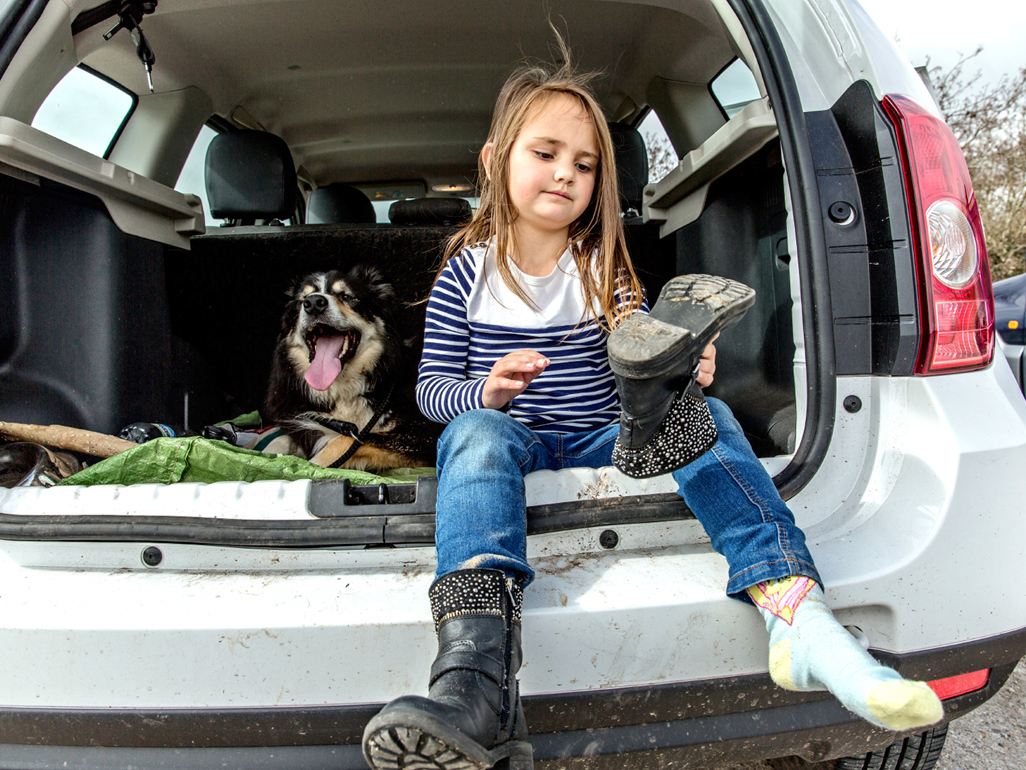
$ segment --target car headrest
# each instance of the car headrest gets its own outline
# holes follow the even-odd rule
[[[333,183],[318,188],[309,195],[306,205],[306,224],[361,223],[376,223],[376,217],[374,209],[368,197],[360,189],[341,183]]]
[[[632,208],[637,215],[641,213],[644,187],[648,183],[649,173],[647,152],[643,138],[637,129],[622,123],[610,123],[609,128],[614,148],[622,212],[627,213]]]
[[[287,218],[294,214],[298,189],[294,162],[287,145],[281,138],[263,131],[243,130],[220,133],[211,141],[207,151],[205,163],[205,183],[212,216],[216,218],[243,220]]]
[[[389,207],[389,219],[392,224],[403,225],[460,225],[471,219],[472,211],[469,202],[462,198],[421,198],[397,201]]]

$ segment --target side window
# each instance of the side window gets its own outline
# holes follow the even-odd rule
[[[136,96],[118,85],[80,66],[72,69],[53,89],[36,112],[31,124],[35,128],[98,156],[107,157],[137,101]]]
[[[649,162],[649,183],[657,182],[678,165],[679,159],[655,111],[650,109],[640,125],[639,130],[645,143]]]
[[[207,199],[205,180],[205,159],[208,146],[217,133],[214,129],[204,125],[197,137],[179,176],[174,189],[179,192],[196,194],[202,200],[207,226],[218,225],[222,222],[211,217],[209,203]]]
[[[710,82],[710,91],[726,117],[730,119],[748,104],[760,98],[760,93],[754,77],[747,65],[741,59],[736,59],[723,70]]]

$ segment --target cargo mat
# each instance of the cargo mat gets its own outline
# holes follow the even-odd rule
[[[393,469],[381,475],[362,471],[323,468],[298,457],[287,455],[266,454],[199,437],[155,439],[101,461],[61,481],[60,486],[124,485],[134,484],[192,482],[210,483],[220,481],[307,480],[329,480],[348,479],[355,485],[389,483],[411,483],[421,476],[433,476],[436,470],[430,467]]]

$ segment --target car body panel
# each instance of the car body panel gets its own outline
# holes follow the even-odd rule
[[[144,543],[20,542],[2,542],[4,594],[0,595],[0,650],[22,664],[7,675],[3,705],[29,706],[36,702],[75,707],[219,707],[378,702],[424,688],[435,645],[425,595],[433,577],[433,549],[426,547],[283,551],[158,543],[164,558],[155,569],[142,563]],[[827,584],[829,600],[843,623],[863,628],[874,650],[902,653],[982,639],[1026,627],[1026,602],[1002,588],[1014,581],[1026,549],[1017,534],[1026,524],[1026,512],[1007,511],[999,522],[988,518],[1015,496],[1015,469],[1026,463],[1026,403],[1014,401],[1015,384],[1004,366],[944,378],[842,379],[841,393],[869,386],[864,400],[875,407],[838,419],[861,423],[866,444],[839,446],[815,481],[790,501]],[[525,663],[520,677],[526,694],[587,690],[758,673],[768,666],[759,616],[723,594],[728,569],[695,520],[617,526],[618,546],[602,548],[599,527],[530,536],[529,555],[539,575],[525,599]],[[116,493],[127,517],[145,498],[176,496],[193,513],[261,518],[257,499],[282,501],[262,512],[265,517],[304,516],[309,482],[94,488],[101,507]],[[0,493],[0,507],[26,515],[43,495],[78,497],[82,514],[93,489],[69,489]],[[838,500],[832,463],[853,468],[853,488]],[[972,480],[997,468],[1006,482],[979,489]],[[944,590],[952,572],[975,574],[955,592]],[[118,598],[102,613],[93,599],[104,592]],[[379,650],[406,648],[401,666]],[[541,482],[558,482],[559,472],[543,472]],[[978,570],[980,553],[987,553],[988,570]],[[546,499],[534,484],[533,504]],[[960,407],[968,399],[979,405],[970,412]],[[928,606],[930,623],[916,620]],[[824,517],[828,495],[836,502]]]

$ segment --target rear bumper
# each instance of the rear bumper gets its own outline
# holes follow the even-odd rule
[[[659,767],[671,761],[678,767],[702,767],[725,761],[737,762],[792,755],[812,761],[876,750],[892,743],[897,736],[858,719],[825,693],[796,694],[777,687],[765,675],[527,697],[525,706],[538,768],[571,766],[586,760],[588,768]],[[192,770],[272,767],[365,769],[360,746],[363,726],[381,707],[377,704],[305,708],[130,710],[3,709],[0,713],[0,768],[188,768]],[[988,668],[992,672],[984,688],[945,701],[946,719],[955,719],[985,702],[1001,688],[1026,650],[1026,628],[998,637],[921,653],[876,656],[909,677],[931,680]]]

